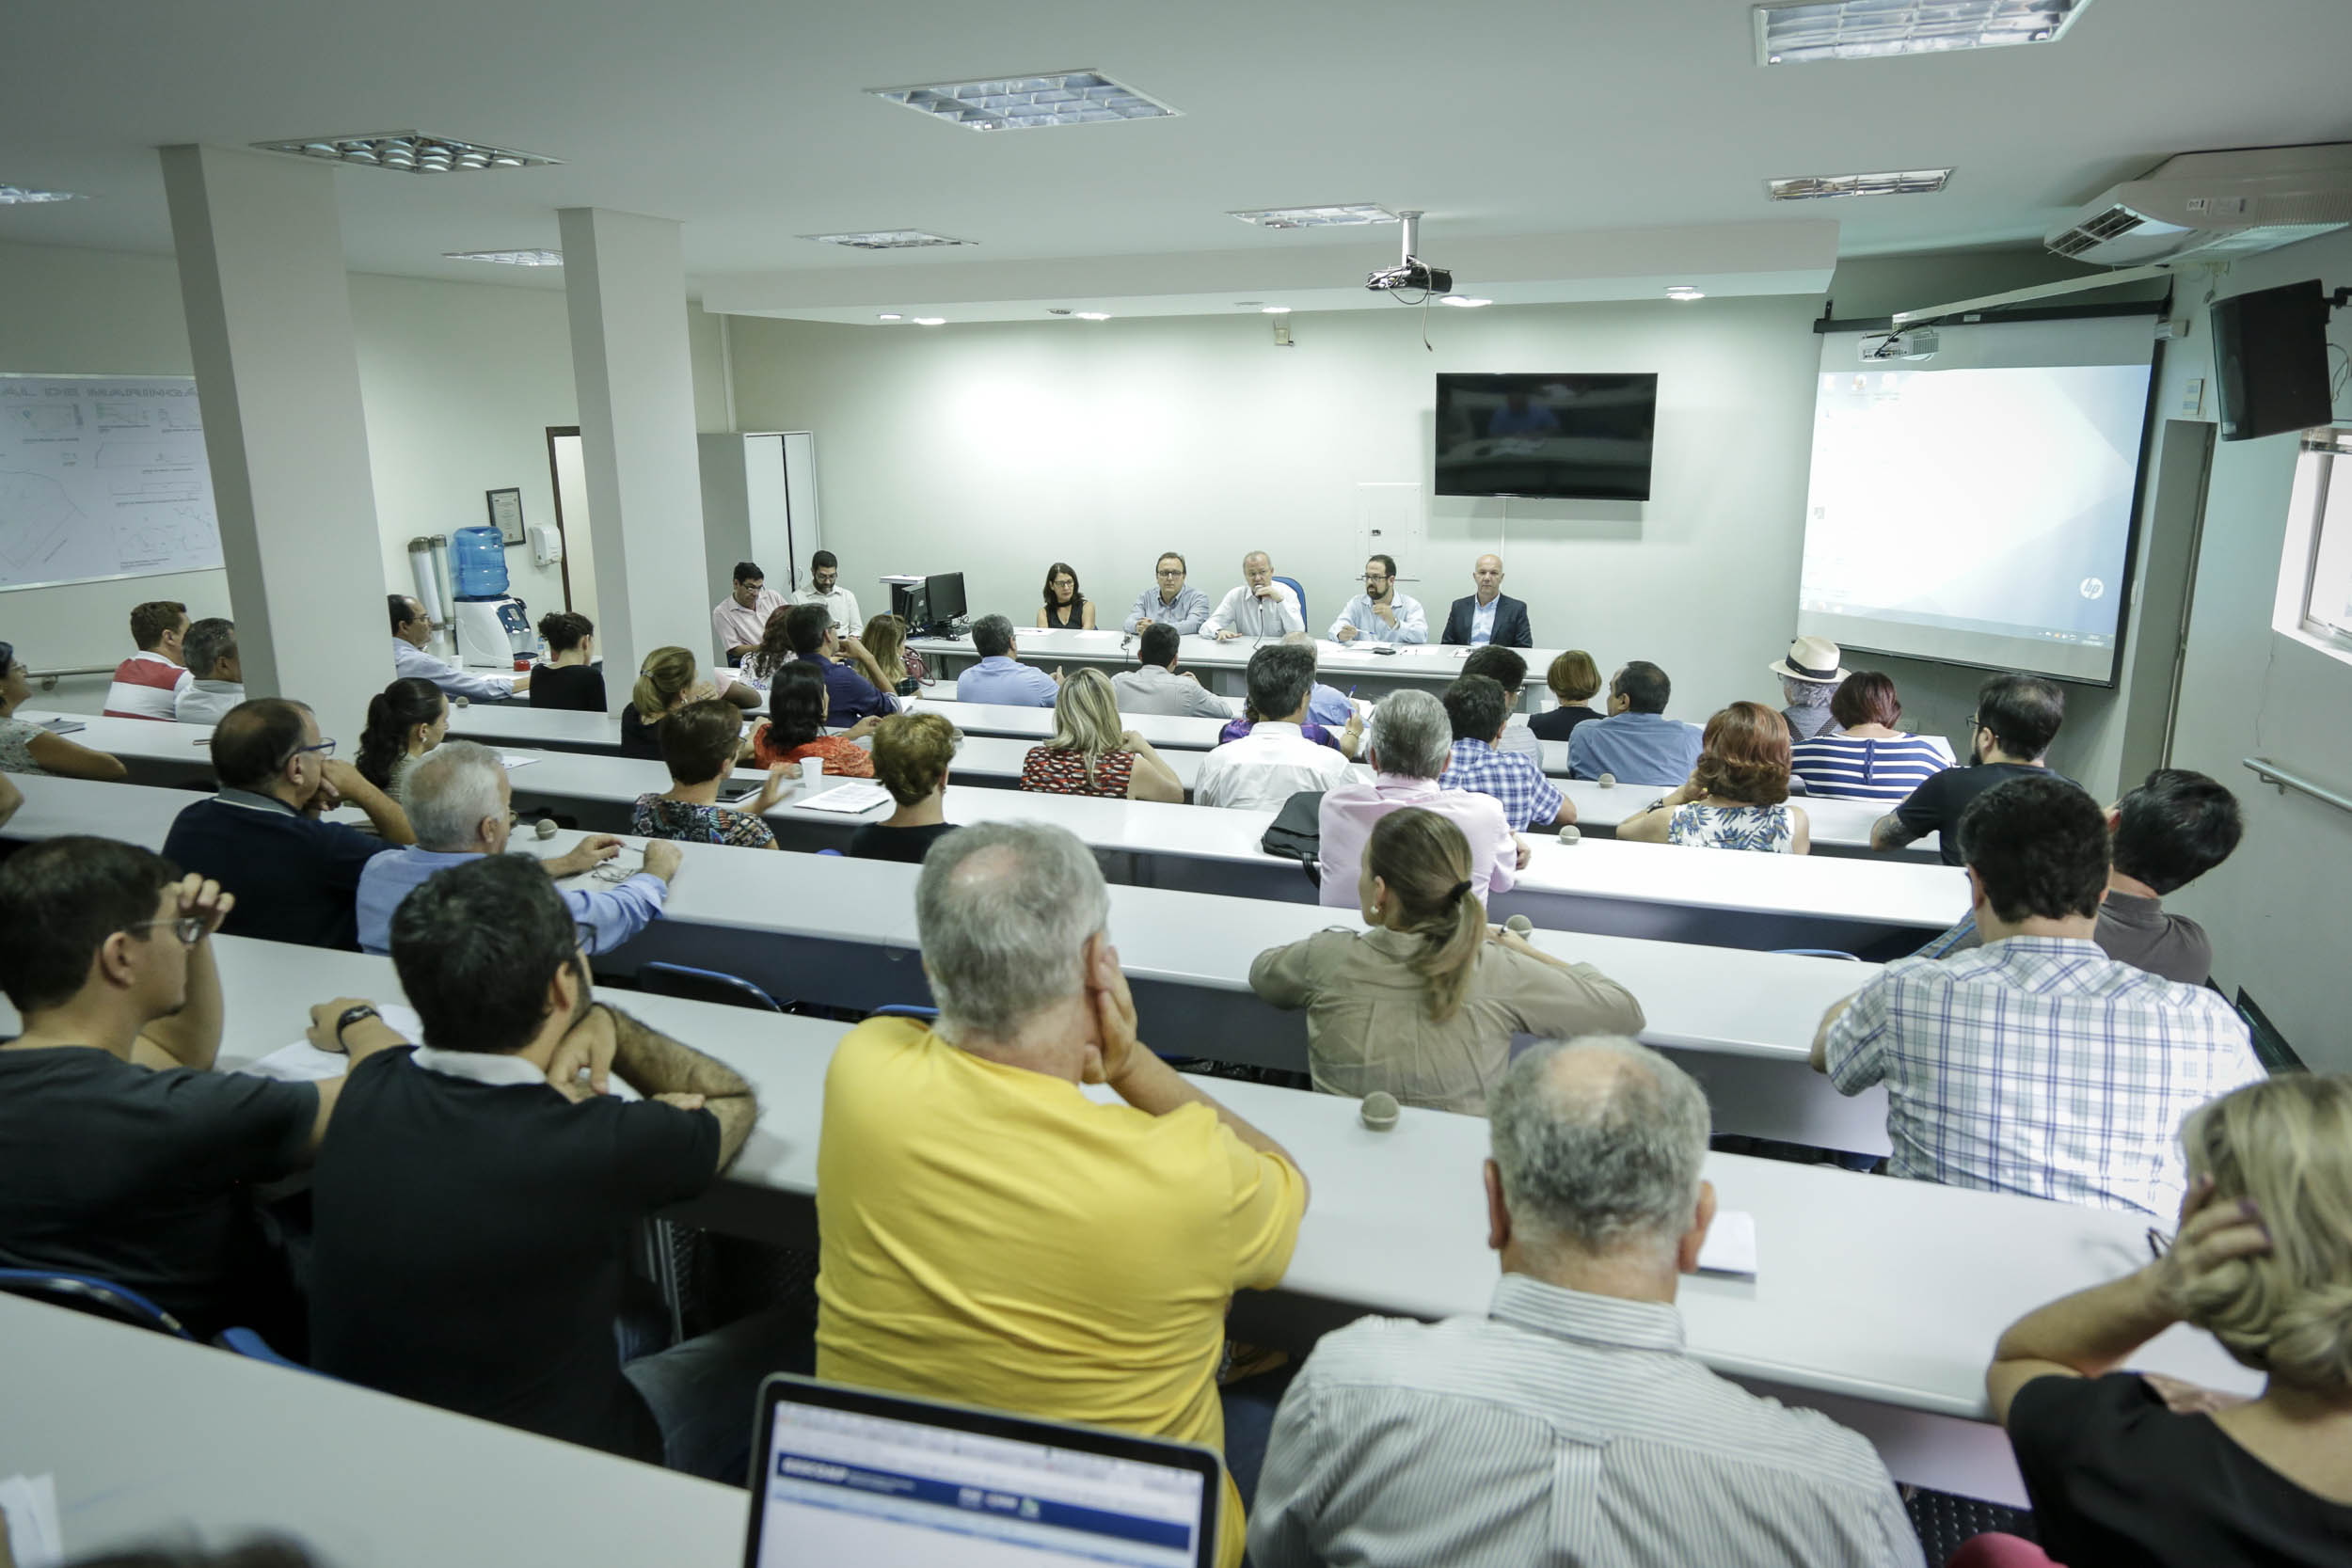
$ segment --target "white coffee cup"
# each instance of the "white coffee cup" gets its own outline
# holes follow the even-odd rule
[[[803,758],[800,764],[802,784],[804,791],[812,791],[821,783],[824,766],[821,759],[814,757]]]

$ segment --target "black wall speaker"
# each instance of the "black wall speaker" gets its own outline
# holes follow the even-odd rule
[[[2331,419],[2326,338],[2328,305],[2320,280],[2314,279],[2219,300],[2211,308],[2220,438],[2241,440],[2328,424]]]

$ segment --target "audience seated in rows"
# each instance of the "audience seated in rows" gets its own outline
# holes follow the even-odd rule
[[[352,1066],[314,1170],[310,1297],[311,1365],[333,1377],[530,1431],[739,1484],[747,1470],[750,1411],[764,1373],[797,1368],[781,1314],[763,1314],[622,1366],[614,1339],[634,1225],[707,1189],[743,1146],[757,1115],[752,1087],[729,1068],[595,1000],[570,909],[540,868],[509,855],[484,855],[440,872],[409,895],[391,919],[391,954],[404,997],[421,1021],[423,1039],[412,1046],[364,1016],[344,1031],[377,1046]],[[604,1092],[613,1077],[637,1093],[634,1101]]]
[[[890,793],[897,808],[886,819],[860,824],[850,838],[848,852],[850,857],[920,863],[932,844],[953,830],[944,817],[944,800],[950,764],[964,736],[946,719],[935,713],[897,714],[880,720],[871,743],[875,776]]]
[[[746,681],[729,673],[722,684],[706,676],[703,665],[692,652],[681,646],[668,645],[654,650],[644,658],[630,699],[621,714],[619,748],[623,754],[658,759],[661,754],[660,727],[671,714],[690,704],[717,698],[740,710],[755,710],[762,705],[762,694]]]
[[[1109,678],[1094,668],[1082,668],[1063,679],[1055,704],[1056,728],[1050,738],[1025,752],[1018,787],[1024,791],[1119,798],[1182,804],[1185,790],[1172,767],[1136,731],[1125,728]]]
[[[1200,805],[1278,811],[1295,792],[1327,790],[1348,778],[1348,760],[1343,752],[1315,742],[1301,733],[1314,673],[1314,650],[1286,642],[1256,648],[1245,668],[1249,707],[1257,717],[1247,736],[1221,743],[1204,755],[1195,781],[1194,800]]]
[[[179,687],[173,698],[172,717],[180,723],[214,724],[246,699],[233,622],[224,618],[207,618],[195,622],[188,629],[182,649],[191,679]]]
[[[883,689],[903,694],[913,686],[919,686],[929,681],[928,664],[918,653],[907,646],[910,626],[903,617],[882,612],[866,622],[860,641],[872,660]]]
[[[1096,629],[1096,608],[1083,594],[1074,569],[1066,563],[1057,562],[1050,566],[1044,580],[1042,602],[1035,625],[1040,629]]]
[[[352,766],[333,757],[334,741],[322,739],[315,718],[305,705],[283,699],[254,699],[230,711],[215,728],[208,746],[220,791],[180,811],[163,846],[165,855],[183,869],[218,882],[238,900],[220,928],[230,935],[342,949],[356,947],[356,892],[366,862],[388,848],[415,842],[404,811]],[[321,816],[339,803],[358,806],[370,820],[373,834]]]
[[[2237,847],[2244,830],[2237,800],[2216,780],[2187,769],[2158,769],[2107,811],[2111,865],[2094,939],[2109,957],[2169,980],[2195,986],[2205,986],[2211,973],[2212,941],[2198,921],[2163,910],[2161,899],[2222,863]],[[1943,958],[1981,945],[1973,918],[1967,918],[1918,952],[1918,958]]]
[[[1700,754],[1690,779],[1664,798],[1620,822],[1615,835],[1621,840],[1785,854],[1810,853],[1809,819],[1803,808],[1788,801],[1790,733],[1783,717],[1759,704],[1739,701],[1715,715],[1704,729]]]
[[[1430,810],[1406,806],[1379,818],[1364,847],[1354,892],[1366,930],[1330,929],[1259,955],[1249,971],[1252,990],[1277,1007],[1306,1010],[1311,1076],[1317,1090],[1358,1098],[1383,1089],[1405,1104],[1481,1115],[1509,1062],[1513,1037],[1638,1032],[1645,1021],[1638,1001],[1597,969],[1548,955],[1515,931],[1487,926],[1470,845],[1456,823]]]
[[[2245,1023],[2217,993],[2168,981],[2105,955],[2093,941],[2109,875],[2107,824],[2096,805],[2075,785],[2046,771],[2026,769],[1973,800],[1958,827],[1981,949],[1944,959],[1900,958],[1823,1018],[1812,1059],[1842,1095],[1886,1085],[1892,1175],[2166,1217],[2178,1208],[2185,1181],[2172,1132],[2189,1109],[2263,1075]]]
[[[1512,830],[1499,800],[1479,792],[1440,789],[1440,781],[1453,757],[1452,725],[1441,701],[1427,691],[1407,688],[1389,694],[1375,708],[1369,734],[1369,757],[1374,775],[1369,784],[1352,777],[1332,786],[1322,798],[1319,814],[1319,903],[1332,908],[1360,908],[1359,871],[1364,846],[1376,824],[1389,814],[1408,806],[1429,810],[1454,822],[1470,847],[1472,877],[1486,896],[1510,891],[1530,858],[1529,847]]]
[[[0,1050],[0,1266],[95,1275],[146,1295],[201,1338],[230,1326],[251,1327],[289,1353],[301,1352],[301,1315],[285,1259],[270,1242],[253,1204],[254,1189],[309,1165],[343,1081],[301,1083],[214,1071],[224,1018],[212,936],[235,911],[235,896],[149,850],[113,840],[67,836],[24,847],[0,866],[0,987],[18,1010],[24,1033]]]
[[[1556,655],[1547,669],[1546,685],[1559,705],[1528,720],[1529,729],[1541,740],[1566,742],[1579,724],[1604,717],[1588,705],[1600,689],[1601,680],[1596,664],[1588,651],[1570,649]]]
[[[783,793],[790,765],[779,763],[770,768],[758,792],[740,808],[718,804],[719,790],[728,783],[743,749],[741,711],[723,700],[707,699],[682,705],[660,724],[660,753],[674,784],[670,792],[639,796],[634,805],[630,832],[643,837],[759,848],[778,848],[774,834],[763,817]]]
[[[1902,709],[1893,680],[1881,672],[1858,672],[1848,675],[1828,699],[1836,728],[1796,742],[1791,752],[1791,771],[1804,781],[1809,794],[1829,799],[1902,801],[1929,778],[1953,765],[1951,747],[1941,737],[1899,730]]]
[[[770,685],[768,720],[759,725],[754,736],[751,760],[760,768],[783,766],[788,776],[798,776],[803,760],[816,759],[827,776],[866,779],[874,776],[870,754],[856,742],[873,733],[879,718],[868,714],[837,735],[826,732],[830,700],[823,670],[812,662],[796,661],[778,668]]]
[[[1766,666],[1778,678],[1786,705],[1781,713],[1787,736],[1793,743],[1838,734],[1842,723],[1832,705],[1835,693],[1851,673],[1842,667],[1842,652],[1836,642],[1818,637],[1801,636],[1792,641],[1784,657]]]
[[[418,843],[371,858],[361,874],[357,894],[358,944],[366,953],[388,954],[395,911],[416,888],[451,866],[506,852],[515,820],[510,780],[498,752],[473,742],[447,741],[411,773],[406,811]],[[681,860],[675,844],[657,840],[644,846],[644,868],[617,885],[558,890],[575,923],[588,936],[591,954],[610,952],[660,916]],[[548,875],[558,880],[584,874],[621,853],[621,840],[608,835],[589,835],[564,854],[538,861]]]
[[[537,667],[528,696],[532,708],[605,713],[608,700],[600,661],[596,656],[593,623],[586,615],[560,610],[542,617],[537,625],[549,657]]]
[[[358,774],[396,802],[405,801],[407,777],[425,756],[441,744],[448,733],[452,711],[450,701],[432,682],[417,677],[399,677],[371,700],[354,762]]]
[[[1536,1045],[1513,1063],[1490,1101],[1493,1156],[1485,1168],[1487,1239],[1503,1270],[1487,1314],[1427,1323],[1368,1317],[1323,1337],[1281,1402],[1258,1489],[1248,1544],[1258,1568],[1313,1568],[1331,1563],[1493,1564],[1633,1563],[1713,1568],[1918,1568],[1923,1557],[1900,1498],[1871,1443],[1818,1414],[1751,1394],[1689,1354],[1676,1300],[1679,1276],[1693,1272],[1717,1203],[1702,1171],[1710,1135],[1708,1107],[1696,1083],[1661,1055],[1622,1038]]]
[[[1621,668],[1611,680],[1607,716],[1597,721],[1577,725],[1568,739],[1570,778],[1594,781],[1608,773],[1620,784],[1674,786],[1686,781],[1699,754],[1703,737],[1698,727],[1664,717],[1672,687],[1666,673],[1649,661],[1635,660]]]
[[[2296,1073],[2244,1086],[2190,1113],[2182,1134],[2189,1187],[2170,1245],[2137,1272],[2029,1312],[2002,1336],[1987,1375],[1988,1401],[2010,1434],[2042,1549],[2015,1541],[2002,1561],[2190,1568],[2253,1562],[2312,1568],[2344,1563],[2352,1542],[2352,1078]],[[2142,1344],[2179,1323],[2210,1334],[2237,1361],[2266,1375],[2264,1392],[2250,1402],[2123,1368]]]
[[[184,604],[174,601],[151,601],[135,606],[130,614],[130,631],[136,651],[116,668],[102,709],[105,717],[171,721],[178,692],[194,679],[183,664],[184,637],[191,626]]]
[[[1883,852],[1899,849],[1931,832],[1940,834],[1940,857],[1947,866],[1963,863],[1957,830],[1964,812],[1976,797],[2007,781],[2024,777],[2061,777],[2047,770],[2046,754],[2064,720],[2065,699],[2060,687],[2046,678],[2018,673],[1994,674],[1980,687],[1970,721],[1971,747],[1968,768],[1947,768],[1929,776],[1903,801],[1871,827],[1871,848]]]
[[[533,678],[532,672],[485,675],[468,671],[426,652],[433,634],[433,626],[418,598],[393,593],[387,595],[396,676],[428,679],[449,696],[474,702],[501,702],[527,691]]]
[[[1207,718],[1224,721],[1237,717],[1232,703],[1207,690],[1193,673],[1175,670],[1182,636],[1173,621],[1156,621],[1143,629],[1136,651],[1138,668],[1119,673],[1111,677],[1118,706],[1122,713]]]
[[[824,1379],[1222,1447],[1226,1430],[1217,1384],[1227,1310],[1235,1290],[1271,1288],[1286,1271],[1309,1189],[1293,1157],[1168,1067],[1137,1036],[1134,1003],[1106,932],[1108,893],[1090,850],[1062,829],[1024,821],[962,828],[939,841],[924,863],[915,901],[923,964],[941,1012],[935,1029],[903,1018],[870,1019],[842,1037],[826,1073],[817,1180],[820,1257],[817,1373]],[[1220,1563],[1237,1564],[1244,1540],[1241,1497],[1228,1480]],[[1123,1103],[1103,1103],[1077,1092],[1080,1084],[1106,1084]]]
[[[1061,676],[1018,662],[1016,635],[1008,617],[983,614],[971,625],[970,634],[978,661],[958,676],[956,697],[958,701],[1019,706],[1052,707]]]
[[[1463,661],[1461,673],[1491,677],[1502,689],[1506,711],[1506,724],[1500,738],[1495,743],[1495,749],[1502,753],[1523,755],[1542,771],[1543,756],[1541,742],[1519,711],[1527,668],[1524,657],[1505,645],[1486,644],[1473,649]]]
[[[16,710],[30,700],[32,693],[28,668],[8,642],[0,641],[0,772],[55,776],[117,783],[127,777],[127,768],[118,757],[79,744],[31,721],[15,717]]]
[[[1493,797],[1502,804],[1506,818],[1515,830],[1547,830],[1576,821],[1575,806],[1561,790],[1527,754],[1497,749],[1507,724],[1509,706],[1503,688],[1490,676],[1464,673],[1450,686],[1442,699],[1454,737],[1449,765],[1438,781],[1441,789],[1472,791]]]

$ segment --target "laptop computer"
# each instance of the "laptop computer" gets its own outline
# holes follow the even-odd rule
[[[1141,1568],[1215,1568],[1222,1459],[1211,1449],[776,1374],[762,1384],[744,1568],[793,1568],[804,1564],[851,1565],[855,1568],[931,1568],[947,1562],[982,1568],[1068,1568],[1082,1561]]]

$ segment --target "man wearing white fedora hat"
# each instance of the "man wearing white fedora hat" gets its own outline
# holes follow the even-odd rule
[[[1842,733],[1830,712],[1830,699],[1851,672],[1841,667],[1841,651],[1836,643],[1818,637],[1801,636],[1793,641],[1783,659],[1768,665],[1768,669],[1779,676],[1786,704],[1784,715],[1791,732],[1792,743]]]

